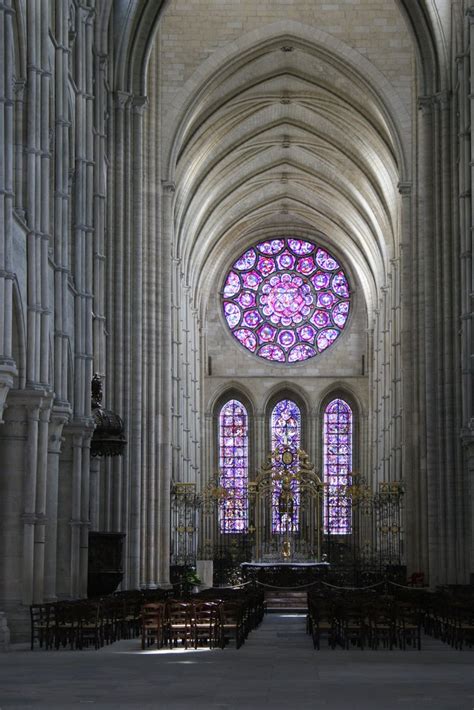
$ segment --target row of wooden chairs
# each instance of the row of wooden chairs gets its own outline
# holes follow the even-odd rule
[[[263,616],[263,597],[258,594],[222,594],[218,596],[211,591],[206,594],[198,595],[191,600],[169,599],[165,602],[152,602],[144,605],[142,611],[142,648],[146,649],[153,645],[159,648],[166,646],[172,648],[180,644],[186,648],[190,646],[196,648],[202,646],[223,648],[233,639],[236,647],[240,648],[251,630],[260,622]]]
[[[148,599],[165,599],[170,593],[166,590],[153,590],[153,595],[138,591],[113,595],[98,599],[74,600],[30,605],[31,633],[31,650],[38,646],[47,650],[69,647],[73,649],[81,649],[92,646],[98,648],[124,638],[137,638],[141,633],[141,609]]]
[[[425,632],[461,651],[466,646],[470,648],[474,647],[474,589],[470,587],[460,587],[456,589],[443,589],[432,594],[425,600],[423,625]]]
[[[383,648],[388,649],[398,648],[403,649],[410,647],[421,650],[421,638],[422,618],[418,610],[409,605],[398,602],[392,597],[381,597],[377,595],[356,596],[348,597],[333,595],[318,596],[310,593],[308,599],[307,631],[312,636],[314,648],[321,649],[321,639],[326,638],[329,647],[334,648],[340,646],[345,649],[353,647],[375,649]]]

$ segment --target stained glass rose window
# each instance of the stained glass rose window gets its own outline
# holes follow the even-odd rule
[[[345,326],[350,311],[350,291],[347,278],[338,261],[326,250],[307,240],[292,238],[280,238],[262,242],[249,249],[236,260],[226,277],[222,297],[224,315],[234,337],[251,352],[266,360],[290,363],[306,360],[326,350],[337,338]]]

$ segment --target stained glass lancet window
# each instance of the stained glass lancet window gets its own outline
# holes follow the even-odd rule
[[[226,491],[228,495],[219,503],[219,528],[221,533],[241,533],[246,531],[248,524],[248,499],[247,495],[248,475],[248,414],[243,404],[237,400],[231,399],[221,408],[219,416],[219,448],[220,484]]]
[[[262,242],[249,249],[234,263],[225,280],[223,291],[223,311],[228,325],[235,338],[246,348],[260,357],[273,362],[290,363],[307,360],[324,351],[337,339],[345,326],[350,308],[350,290],[346,276],[338,261],[326,250],[307,240],[292,238],[281,238]]]
[[[296,403],[289,399],[284,399],[276,404],[271,415],[271,432],[272,452],[276,449],[281,451],[287,446],[295,453],[301,445],[301,412]],[[292,532],[298,532],[299,511],[300,499],[297,481],[293,480],[291,486],[293,493],[293,509],[289,520],[284,519],[279,510],[279,501],[281,490],[281,481],[275,483],[272,499],[272,532],[281,533],[287,529]]]
[[[323,449],[324,479],[328,486],[324,510],[324,528],[326,533],[339,535],[350,534],[352,529],[352,515],[350,501],[343,493],[346,486],[351,484],[350,472],[352,468],[353,432],[353,414],[350,405],[340,398],[336,398],[327,405],[324,414],[324,444]]]

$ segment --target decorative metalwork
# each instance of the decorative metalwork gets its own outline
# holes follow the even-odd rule
[[[273,451],[278,451],[282,454],[279,460],[280,464],[284,466],[284,456],[288,458],[291,452],[294,456],[301,445],[301,415],[299,407],[292,400],[284,399],[277,403],[272,412],[271,419],[271,438]],[[290,480],[287,475],[280,478],[275,477],[272,504],[272,528],[274,533],[282,533],[288,526],[293,533],[298,531],[300,498],[298,479],[294,477]],[[285,511],[281,508],[285,502]],[[274,465],[278,465],[277,460]]]
[[[325,250],[307,240],[292,238],[281,238],[262,242],[247,250],[233,265],[225,280],[223,291],[223,311],[228,325],[234,336],[246,349],[264,359],[275,362],[295,363],[311,358],[327,349],[339,336],[346,324],[350,307],[350,290],[346,276],[337,260]]]
[[[395,481],[391,482],[381,482],[374,497],[375,523],[377,535],[377,546],[381,565],[400,565],[403,557],[403,508],[405,489],[403,481]]]
[[[289,445],[274,449],[249,489],[249,496],[252,526],[255,530],[254,560],[277,559],[289,560],[306,559],[321,559],[321,505],[323,484],[310,462],[307,454],[299,447],[295,452]],[[275,528],[273,524],[275,512],[274,500],[276,489],[278,494],[276,510],[279,517],[279,524]],[[299,517],[295,520],[296,509]],[[297,496],[298,504],[294,503]]]
[[[197,554],[197,540],[198,510],[201,504],[201,499],[197,493],[196,484],[192,483],[176,483],[172,486],[171,497],[171,532],[172,536],[171,547],[172,551],[171,558],[171,564],[188,567],[195,566]]]

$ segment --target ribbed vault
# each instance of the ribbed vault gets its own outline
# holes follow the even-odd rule
[[[287,232],[316,235],[340,255],[357,275],[369,306],[375,303],[377,289],[385,283],[390,259],[397,253],[398,225],[398,184],[405,169],[403,152],[394,127],[396,121],[369,82],[330,53],[292,35],[280,36],[235,58],[199,86],[177,124],[177,112],[170,113],[163,129],[170,142],[170,172],[176,185],[174,221],[176,250],[198,302],[232,257],[258,235]]]

